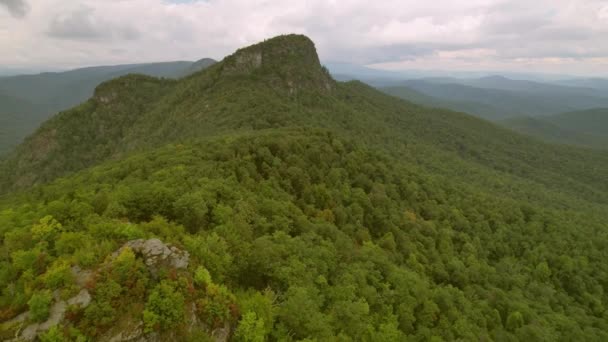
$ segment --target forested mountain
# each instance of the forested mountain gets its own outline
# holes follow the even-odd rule
[[[481,88],[486,88],[510,91],[521,93],[535,94],[551,96],[561,95],[566,96],[580,95],[585,96],[595,96],[602,97],[606,95],[597,90],[589,87],[583,87],[568,85],[555,84],[547,82],[542,82],[527,80],[510,79],[510,78],[498,75],[493,75],[477,78],[427,78],[426,80],[436,83],[453,84],[461,84]]]
[[[608,109],[602,108],[599,108],[590,110],[564,113],[550,116],[534,118],[514,118],[502,122],[505,126],[525,134],[536,137],[549,142],[564,144],[570,144],[604,149],[608,149]]]
[[[437,106],[470,113],[482,118],[492,120],[502,120],[521,116],[534,117],[552,115],[569,111],[587,110],[598,107],[604,107],[608,105],[608,96],[605,91],[593,88],[560,85],[522,80],[514,80],[500,76],[491,76],[479,78],[464,79],[450,78],[429,78],[403,81],[398,84],[381,88],[384,92],[416,102],[416,98],[412,98],[410,92],[413,90],[431,97],[434,101],[419,102],[424,105],[431,104]]]
[[[597,136],[608,137],[608,108],[597,108],[589,110],[564,113],[548,117],[547,120],[561,127],[572,129],[576,131]]]
[[[504,120],[505,117],[510,117],[513,112],[509,111],[505,111],[490,104],[472,101],[444,99],[427,95],[421,92],[405,86],[388,86],[386,87],[381,87],[380,90],[386,93],[414,103],[420,105],[437,108],[441,108],[468,113],[487,120],[496,121]]]
[[[587,88],[594,89],[598,91],[607,92],[608,90],[608,79],[602,78],[576,78],[574,79],[569,79],[561,80],[554,82],[557,84],[571,86]]]
[[[183,77],[212,65],[215,61],[207,58],[194,62],[183,61],[158,63],[92,67],[62,72],[46,73],[5,77],[0,77],[0,119],[6,124],[0,126],[0,156],[9,151],[27,135],[31,133],[45,120],[58,111],[65,110],[77,105],[91,97],[96,86],[105,81],[127,74],[143,74],[156,77],[173,78]]]
[[[608,152],[545,144],[466,114],[420,106],[392,97],[360,82],[336,82],[320,64],[313,43],[302,35],[280,36],[240,50],[211,67],[177,81],[129,74],[99,85],[88,101],[47,121],[0,165],[0,233],[2,237],[0,284],[0,337],[39,337],[43,340],[125,340],[147,336],[166,340],[306,341],[551,340],[608,340],[606,251],[608,247]]]
[[[28,113],[32,114],[42,111],[36,105],[20,98],[0,93],[0,156],[4,155],[18,144],[21,138],[31,131],[28,124],[19,113]]]

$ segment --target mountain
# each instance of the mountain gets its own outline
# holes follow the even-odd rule
[[[541,82],[526,80],[511,79],[500,75],[493,75],[479,78],[459,79],[454,78],[434,79],[430,79],[435,82],[458,84],[462,84],[482,88],[487,88],[518,92],[537,94],[541,95],[554,96],[559,94],[568,95],[593,95],[601,97],[602,93],[592,91],[592,89],[585,87],[558,85],[546,82]]]
[[[608,91],[608,79],[602,78],[574,78],[572,79],[564,79],[555,81],[554,83],[562,85],[572,86],[579,87],[594,89],[598,91],[604,92]]]
[[[456,111],[465,112],[487,120],[498,121],[513,114],[511,111],[505,111],[491,105],[485,103],[470,101],[464,101],[444,99],[430,96],[405,86],[387,86],[387,87],[378,88],[385,93],[389,94],[420,105],[431,107],[450,109]]]
[[[567,128],[587,134],[599,136],[608,137],[608,108],[596,108],[591,110],[563,113],[546,118],[553,123],[562,127]]]
[[[0,93],[0,120],[0,156],[4,155],[16,146],[22,137],[26,135],[29,131],[29,127],[27,123],[25,123],[20,113],[35,113],[41,110],[38,106],[26,100],[16,97]]]
[[[514,118],[503,122],[506,126],[519,132],[536,137],[549,142],[577,145],[604,149],[608,148],[608,109],[602,108],[598,108],[584,111],[564,113],[545,117],[533,118]]]
[[[534,117],[557,114],[567,111],[583,110],[606,106],[608,99],[604,92],[593,89],[521,80],[513,80],[498,75],[474,79],[438,78],[430,78],[404,81],[390,87],[380,88],[399,97],[399,87],[405,87],[439,100],[439,106],[456,110],[465,111],[482,118],[494,121],[523,116]]]
[[[186,62],[186,61],[94,67],[78,69],[64,72],[44,73],[33,75],[25,75],[6,77],[0,77],[0,113],[7,125],[0,126],[0,136],[6,137],[4,142],[0,142],[0,156],[8,151],[28,134],[32,133],[39,124],[56,112],[64,110],[79,104],[89,98],[93,93],[94,88],[102,82],[127,74],[141,74],[158,77],[173,78],[183,77],[212,65],[214,61],[210,59],[203,59],[196,62]],[[7,122],[13,118],[18,118],[18,122]],[[19,126],[19,130],[15,131],[11,128]]]
[[[397,341],[410,340],[607,340],[608,267],[604,253],[608,244],[608,152],[546,144],[463,113],[419,106],[383,93],[361,82],[336,82],[319,62],[313,42],[301,35],[285,35],[241,49],[205,70],[175,81],[131,74],[102,83],[87,102],[50,118],[0,165],[0,265],[0,336],[107,341],[147,338],[202,341],[211,339],[252,341],[341,340]],[[47,323],[52,314],[58,327]]]

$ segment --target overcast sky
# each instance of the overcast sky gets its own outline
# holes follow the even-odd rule
[[[314,39],[323,62],[343,62],[392,69],[484,70],[538,72],[608,76],[608,1],[588,0],[372,0],[205,0],[0,0],[0,66],[7,68],[69,68],[94,65],[175,60],[194,60],[204,57],[220,59],[240,47],[283,33],[303,33]]]

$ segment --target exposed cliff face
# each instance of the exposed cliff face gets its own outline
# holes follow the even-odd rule
[[[309,91],[330,92],[335,86],[335,82],[326,69],[322,67],[314,44],[308,37],[301,35],[282,35],[239,50],[222,62],[222,74],[227,75],[254,75],[268,81],[276,90],[285,91],[290,95],[294,95],[302,91]]]

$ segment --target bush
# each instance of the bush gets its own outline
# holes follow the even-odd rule
[[[175,326],[183,319],[185,303],[184,297],[180,292],[176,290],[175,285],[171,282],[167,281],[163,281],[155,287],[149,296],[144,313],[144,320],[148,329],[152,328],[158,324],[161,329],[165,330]]]
[[[52,302],[52,296],[50,291],[47,290],[34,293],[28,302],[28,304],[30,311],[30,316],[34,321],[38,322],[42,322],[47,320],[49,316],[50,312],[50,306]]]
[[[39,335],[39,340],[42,342],[62,342],[66,341],[63,334],[58,327],[59,326],[53,326],[46,332]]]

